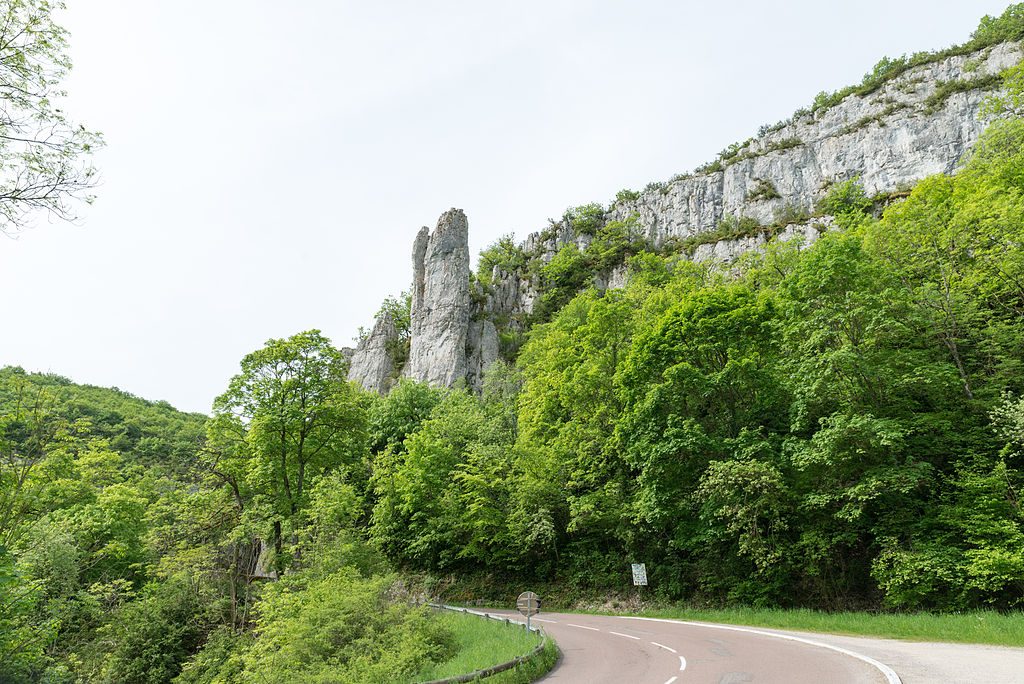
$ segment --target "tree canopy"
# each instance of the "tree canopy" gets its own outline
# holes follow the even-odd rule
[[[0,7],[0,166],[0,231],[12,233],[25,226],[34,212],[42,209],[61,219],[70,220],[76,217],[75,200],[93,201],[90,191],[96,184],[96,172],[91,161],[92,154],[103,144],[101,136],[69,118],[61,105],[66,95],[61,85],[72,65],[67,52],[68,32],[56,23],[52,15],[65,7],[64,2],[45,0],[6,0]]]

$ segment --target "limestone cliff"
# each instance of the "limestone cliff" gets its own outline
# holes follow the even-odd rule
[[[450,209],[441,216],[433,233],[426,227],[421,229],[414,242],[411,317],[411,335],[409,359],[403,375],[413,379],[438,386],[450,387],[467,377],[466,351],[470,319],[470,260],[468,244],[468,222],[462,210]]]
[[[650,248],[682,252],[695,261],[730,262],[744,252],[760,249],[771,239],[799,239],[807,245],[835,224],[831,217],[815,213],[815,207],[832,183],[857,178],[870,196],[896,196],[929,174],[954,172],[986,126],[980,115],[981,103],[998,84],[998,73],[1022,60],[1022,47],[1016,43],[1004,43],[970,54],[947,57],[908,70],[866,96],[850,95],[831,107],[797,113],[790,121],[765,128],[760,136],[729,148],[719,159],[691,174],[681,174],[666,182],[651,184],[632,199],[614,203],[604,214],[602,223],[633,220]],[[490,291],[493,314],[506,320],[531,315],[544,285],[524,278],[523,272],[494,271]],[[592,239],[593,227],[584,232],[567,217],[529,236],[519,246],[529,259],[547,264],[561,248],[573,243],[584,252]],[[746,217],[764,228],[738,237],[717,237],[722,220],[728,217]],[[626,280],[624,271],[597,273],[592,284],[600,289],[619,286]]]
[[[634,215],[656,245],[671,237],[686,238],[714,230],[725,215],[746,215],[767,224],[786,206],[811,211],[830,183],[857,177],[869,195],[897,191],[930,174],[953,172],[986,125],[979,116],[980,106],[999,72],[1021,61],[1021,46],[1007,42],[973,55],[955,56],[911,69],[867,96],[850,95],[836,105],[815,113],[807,112],[733,150],[733,155],[720,160],[708,172],[679,177],[642,193],[637,199],[613,206],[608,213],[609,221]]]
[[[371,332],[361,340],[351,357],[348,378],[361,384],[366,390],[384,394],[390,389],[395,377],[393,354],[394,346],[399,343],[399,335],[394,321],[390,315],[384,314],[376,321]]]
[[[768,241],[798,239],[807,245],[835,225],[832,218],[815,210],[831,184],[854,178],[882,204],[901,195],[918,180],[932,174],[954,172],[986,126],[979,116],[983,100],[998,84],[998,73],[1022,60],[1020,44],[1004,43],[970,54],[942,57],[905,71],[864,95],[851,94],[831,106],[798,112],[790,121],[764,128],[758,137],[730,147],[715,161],[692,174],[679,175],[664,183],[652,183],[642,192],[625,196],[584,227],[569,216],[528,237],[518,247],[522,257],[514,268],[495,267],[471,299],[467,220],[462,211],[453,209],[443,214],[433,233],[423,227],[414,243],[410,355],[404,375],[446,388],[462,383],[479,390],[484,371],[502,354],[505,336],[520,336],[533,318],[546,286],[538,274],[566,245],[575,244],[585,254],[602,227],[619,221],[630,224],[630,238],[647,249],[678,252],[693,260],[730,262],[744,252],[762,249]],[[377,340],[355,352],[352,377],[380,392],[386,368]],[[603,289],[622,287],[628,275],[622,262],[602,264],[587,284]],[[731,233],[722,230],[729,217],[743,217],[749,228]]]

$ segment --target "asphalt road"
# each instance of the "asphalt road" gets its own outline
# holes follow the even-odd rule
[[[545,613],[532,618],[558,642],[563,658],[542,681],[551,683],[682,684],[800,683],[833,684],[869,682],[879,684],[1024,684],[1024,648],[884,639],[621,616]],[[519,621],[523,618],[515,611],[487,611]]]
[[[897,684],[899,678],[887,678],[887,666],[845,648],[816,643],[808,635],[794,636],[736,627],[594,615],[545,613],[533,619],[557,641],[563,655],[555,669],[540,681],[553,683],[624,684],[743,684],[747,683],[814,684]]]

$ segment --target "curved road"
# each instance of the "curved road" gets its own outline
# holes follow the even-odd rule
[[[564,656],[556,668],[541,681],[554,683],[585,682],[592,684],[743,684],[748,682],[798,684],[899,684],[899,679],[887,666],[839,647],[828,646],[802,637],[766,633],[753,629],[614,616],[546,613],[532,619],[556,640]]]

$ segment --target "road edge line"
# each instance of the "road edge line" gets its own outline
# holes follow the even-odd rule
[[[868,664],[881,672],[886,679],[887,684],[904,684],[898,674],[889,666],[868,656],[840,647],[796,636],[780,633],[728,625],[661,618],[656,618],[633,616],[609,616],[629,619],[653,621],[680,624],[742,632],[788,640],[834,651],[852,657]]]

